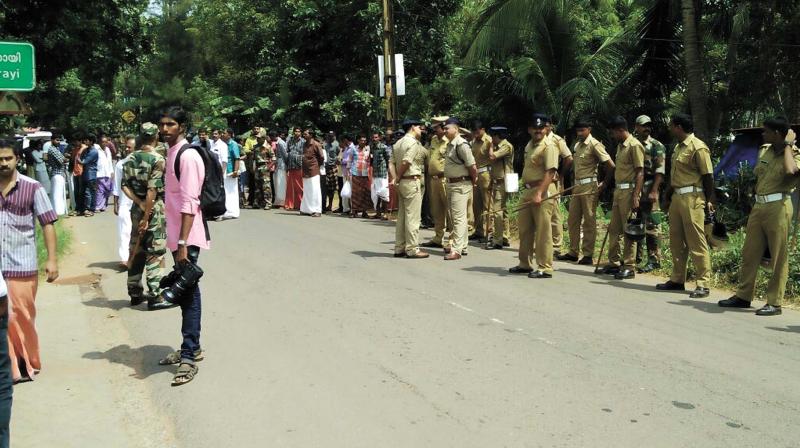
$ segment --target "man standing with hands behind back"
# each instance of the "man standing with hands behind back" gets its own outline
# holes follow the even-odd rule
[[[422,122],[418,120],[405,120],[403,124],[404,136],[394,145],[392,155],[392,162],[389,167],[391,177],[396,185],[399,205],[397,218],[394,254],[395,258],[404,258],[419,259],[428,258],[429,254],[419,249],[418,237],[421,218],[422,186],[423,169],[427,155],[427,151],[419,141],[422,135]]]

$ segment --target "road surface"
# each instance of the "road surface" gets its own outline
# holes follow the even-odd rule
[[[789,311],[778,317],[755,317],[751,311],[722,311],[715,302],[728,294],[716,291],[708,300],[691,300],[686,293],[658,293],[652,288],[658,279],[644,276],[625,283],[592,275],[592,268],[558,263],[553,280],[536,280],[506,274],[516,262],[516,251],[484,251],[476,247],[460,262],[444,262],[438,255],[426,260],[392,259],[394,227],[389,223],[329,216],[313,219],[286,212],[244,211],[241,219],[211,224],[212,250],[201,254],[203,303],[202,345],[207,355],[194,382],[178,388],[169,386],[175,367],[157,367],[156,360],[180,345],[180,311],[147,312],[127,307],[125,275],[114,271],[115,228],[111,214],[71,219],[76,250],[63,269],[76,286],[44,286],[39,325],[43,334],[43,357],[60,359],[35,382],[16,388],[13,435],[30,442],[21,446],[48,446],[36,432],[71,427],[72,445],[57,437],[58,446],[94,446],[95,432],[113,440],[113,446],[260,447],[784,447],[800,446],[800,313]],[[75,306],[56,308],[60,292],[76,295]],[[78,397],[63,390],[62,381],[83,388]],[[64,407],[40,423],[43,408]],[[83,415],[70,415],[71,406],[85,407]],[[86,274],[101,275],[93,288]]]

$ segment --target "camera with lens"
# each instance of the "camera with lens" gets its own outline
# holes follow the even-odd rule
[[[161,297],[171,303],[179,303],[186,293],[195,287],[204,273],[202,269],[194,263],[187,261],[182,263],[178,263],[171,273],[161,279],[160,286],[162,288]]]

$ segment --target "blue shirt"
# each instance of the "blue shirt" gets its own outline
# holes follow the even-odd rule
[[[84,167],[83,174],[83,178],[91,181],[97,179],[97,165],[99,157],[98,152],[94,145],[92,145],[86,149],[80,158],[80,162]]]
[[[240,159],[240,148],[238,144],[231,138],[228,142],[228,152],[227,173],[232,173],[234,169],[235,160],[236,161]]]

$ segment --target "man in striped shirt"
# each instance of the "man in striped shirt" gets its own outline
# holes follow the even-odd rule
[[[12,377],[15,382],[31,380],[41,368],[38,339],[35,327],[35,297],[38,280],[38,267],[35,237],[35,217],[42,227],[48,254],[46,265],[47,281],[52,282],[59,276],[56,255],[56,235],[53,224],[57,220],[44,187],[36,181],[17,172],[20,151],[11,140],[0,140],[0,268],[7,282],[12,311],[8,326],[9,355]],[[21,372],[20,366],[25,367],[25,372]]]

